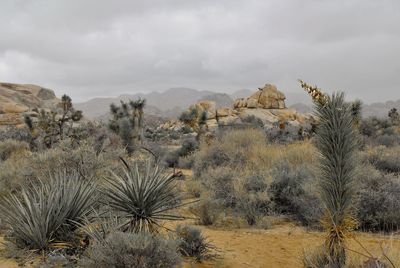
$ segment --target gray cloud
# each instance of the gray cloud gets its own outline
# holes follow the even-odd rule
[[[180,86],[211,90],[228,91],[244,88],[253,89],[267,82],[275,83],[286,92],[298,91],[297,77],[331,90],[344,90],[352,98],[359,97],[368,102],[400,98],[400,0],[340,0],[336,1],[320,0],[226,0],[218,1],[158,0],[138,1],[76,0],[44,1],[5,0],[0,3],[0,37],[0,81],[23,83],[33,83],[56,89],[57,94],[68,93],[77,101],[96,96],[114,96],[120,93],[159,90]]]

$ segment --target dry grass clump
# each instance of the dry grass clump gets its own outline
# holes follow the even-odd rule
[[[177,240],[179,249],[183,256],[192,257],[198,262],[214,257],[215,254],[210,253],[216,248],[209,242],[208,242],[206,237],[202,233],[200,229],[193,227],[189,225],[179,225],[176,229]]]

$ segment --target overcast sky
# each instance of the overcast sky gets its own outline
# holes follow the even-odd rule
[[[0,0],[0,81],[37,84],[54,89],[58,96],[65,92],[78,101],[98,96],[116,96],[122,93],[161,91],[173,87],[187,87],[199,89],[231,92],[238,89],[254,89],[268,82],[275,84],[284,92],[301,91],[296,80],[299,78],[328,90],[344,90],[350,98],[358,97],[367,102],[400,99],[400,0],[236,0],[141,0],[114,1],[108,0]]]

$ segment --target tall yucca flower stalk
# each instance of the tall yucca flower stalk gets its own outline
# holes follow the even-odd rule
[[[347,238],[357,225],[357,220],[353,217],[352,204],[352,199],[354,195],[354,188],[355,168],[354,153],[358,146],[357,137],[354,128],[354,118],[351,105],[345,102],[344,93],[336,93],[331,96],[325,94],[315,86],[310,86],[301,80],[299,80],[302,86],[312,97],[315,104],[315,111],[319,124],[317,129],[315,142],[320,156],[320,179],[319,186],[321,197],[325,207],[325,212],[321,222],[327,233],[325,244],[327,253],[331,263],[330,267],[344,267],[346,262],[345,243]]]
[[[323,93],[321,89],[320,89],[316,86],[312,86],[299,79],[298,81],[300,82],[301,86],[312,98],[314,102],[318,104],[323,106],[326,102],[327,100],[327,96]]]

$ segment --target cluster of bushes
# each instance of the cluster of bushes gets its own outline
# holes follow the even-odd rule
[[[389,119],[382,119],[374,117],[370,117],[362,120],[360,126],[360,131],[364,138],[364,142],[368,145],[375,146],[379,145],[383,145],[388,147],[400,144],[400,125],[398,121],[393,121]]]
[[[193,168],[195,179],[201,183],[204,189],[202,195],[209,197],[211,201],[201,203],[191,209],[203,224],[215,224],[216,213],[211,212],[210,208],[216,211],[230,211],[242,218],[250,225],[256,225],[263,217],[268,215],[283,214],[309,225],[316,223],[320,214],[320,206],[317,198],[313,193],[313,186],[314,175],[311,167],[314,150],[309,142],[284,145],[268,143],[265,133],[261,129],[253,128],[226,131],[218,134],[215,140],[210,143],[202,143],[198,152],[196,152]]]
[[[284,215],[309,227],[319,227],[323,209],[318,194],[316,181],[319,176],[315,168],[316,156],[314,147],[307,141],[288,144],[280,144],[268,143],[262,130],[253,128],[226,131],[217,135],[215,140],[210,143],[201,143],[199,150],[194,155],[194,162],[193,166],[194,178],[188,185],[188,190],[192,196],[206,199],[190,209],[198,218],[198,223],[205,225],[217,224],[227,213],[235,215],[244,220],[250,225],[257,225],[264,216],[275,215]],[[359,154],[357,180],[355,209],[360,229],[367,231],[390,231],[397,230],[400,225],[400,219],[397,212],[400,208],[399,198],[400,194],[400,146],[394,146],[389,148],[385,146],[367,146]]]

